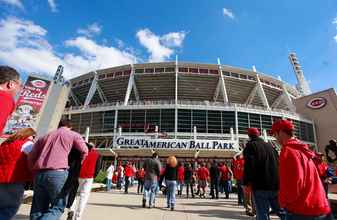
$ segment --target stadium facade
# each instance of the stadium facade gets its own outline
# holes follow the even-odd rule
[[[282,118],[291,119],[295,126],[295,135],[300,139],[315,146],[315,131],[313,121],[296,113],[296,109],[293,103],[294,99],[298,98],[302,95],[295,87],[281,80],[268,75],[251,70],[217,64],[205,64],[182,62],[162,62],[127,65],[99,70],[85,74],[71,80],[71,89],[67,106],[63,116],[73,119],[74,129],[83,135],[90,126],[90,140],[94,142],[101,148],[107,149],[112,148],[109,152],[121,150],[117,141],[118,137],[159,139],[172,140],[210,140],[235,141],[239,144],[245,143],[248,138],[246,131],[248,127],[256,127],[260,129],[267,140],[273,141],[272,137],[268,136],[268,131],[274,121]],[[136,149],[117,153],[126,156],[148,156],[151,152],[143,153],[147,151],[141,147]]]

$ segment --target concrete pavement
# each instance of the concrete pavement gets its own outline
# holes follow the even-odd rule
[[[235,195],[231,194],[231,199],[227,200],[223,199],[216,200],[204,199],[193,199],[177,198],[177,203],[175,211],[171,211],[166,208],[166,202],[164,197],[160,196],[156,202],[156,208],[150,209],[141,207],[142,196],[135,193],[133,188],[129,194],[124,194],[120,191],[106,192],[93,192],[90,197],[89,201],[84,213],[83,220],[112,220],[166,220],[207,220],[230,219],[253,219],[253,218],[245,216],[243,207],[237,205],[237,201]],[[29,218],[30,205],[23,204],[20,208],[16,219],[20,220]],[[65,214],[62,219],[63,220],[67,219]]]

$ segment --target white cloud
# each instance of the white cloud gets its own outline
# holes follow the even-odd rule
[[[24,8],[22,2],[19,0],[0,0],[0,2],[3,2],[9,4],[13,6],[18,7],[22,9]]]
[[[166,34],[162,36],[158,36],[156,35],[148,29],[143,29],[138,31],[136,35],[141,45],[143,45],[151,55],[150,54],[149,61],[152,62],[160,62],[165,60],[169,58],[174,52],[175,51],[171,48],[174,47],[181,47],[186,34],[185,32],[174,32]]]
[[[52,12],[58,12],[57,6],[55,2],[55,0],[48,0],[48,3],[50,7]]]
[[[47,30],[33,22],[12,17],[0,20],[0,59],[1,63],[12,66],[21,71],[53,75],[60,64],[64,66],[65,77],[74,77],[97,68],[102,68],[138,62],[138,58],[130,52],[112,47],[101,45],[86,37],[81,36],[66,41],[64,46],[77,49],[79,53],[57,53],[45,38],[47,34]]]
[[[87,36],[88,37],[92,37],[94,35],[99,35],[101,32],[102,27],[98,24],[96,23],[94,23],[89,25],[84,29],[78,29],[77,32],[78,34]]]
[[[186,32],[182,31],[180,32],[173,32],[162,36],[161,39],[162,43],[166,46],[171,47],[181,47],[186,35]]]
[[[334,39],[337,43],[337,34],[334,38]]]
[[[334,19],[333,24],[336,24],[337,26],[337,17],[335,18]]]
[[[224,8],[223,7],[223,12],[224,16],[226,16],[232,19],[236,18],[235,17],[233,13],[232,13],[230,9]]]

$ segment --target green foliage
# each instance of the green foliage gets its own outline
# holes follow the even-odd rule
[[[100,170],[94,181],[96,183],[101,183],[105,184],[106,182],[106,178],[107,172],[102,170]]]

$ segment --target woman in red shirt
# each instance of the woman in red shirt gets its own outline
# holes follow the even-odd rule
[[[130,183],[131,179],[134,175],[133,167],[131,166],[129,162],[128,161],[125,167],[125,194],[128,194],[128,190]]]
[[[200,191],[200,198],[205,198],[205,193],[207,185],[207,181],[209,180],[209,172],[207,168],[206,168],[204,163],[202,163],[200,168],[197,170],[198,184],[198,185],[202,191],[201,193]]]
[[[183,189],[184,183],[184,173],[185,171],[183,163],[180,163],[177,170],[178,174],[178,194],[181,198]]]
[[[31,151],[33,143],[32,141],[33,137],[31,136],[35,135],[35,131],[31,128],[26,128],[18,131],[13,135],[10,136],[5,142],[0,145],[0,214],[0,219],[10,219],[14,217],[21,203],[23,197],[24,191],[24,187],[26,182],[32,181],[32,175],[28,167],[27,158],[27,154]]]

